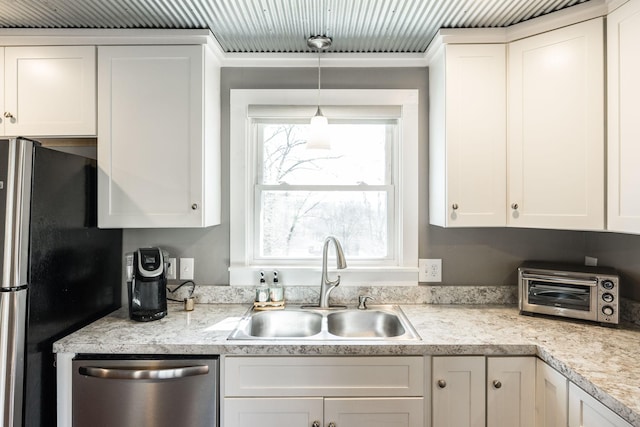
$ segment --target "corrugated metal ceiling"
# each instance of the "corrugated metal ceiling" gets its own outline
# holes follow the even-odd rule
[[[575,5],[590,0],[106,0],[28,0],[14,1],[0,0],[0,28],[210,28],[225,52],[310,52],[305,39],[311,35],[326,35],[334,38],[331,52],[423,52],[439,28],[476,27],[504,27]]]

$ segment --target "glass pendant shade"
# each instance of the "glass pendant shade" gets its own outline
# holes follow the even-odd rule
[[[308,140],[306,146],[307,149],[331,149],[328,119],[322,115],[319,106],[314,117],[312,117],[310,124],[310,131]]]

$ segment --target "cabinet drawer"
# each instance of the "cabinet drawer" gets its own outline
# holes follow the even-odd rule
[[[226,357],[224,361],[224,396],[423,396],[424,361],[422,356],[409,357]]]

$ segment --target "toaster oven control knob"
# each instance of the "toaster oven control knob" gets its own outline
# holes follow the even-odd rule
[[[612,316],[614,313],[614,309],[610,306],[604,306],[602,309],[603,314],[607,316]]]
[[[610,293],[607,292],[602,295],[602,300],[608,303],[610,303],[614,301],[614,295]]]
[[[608,290],[610,290],[614,288],[614,283],[610,280],[606,280],[602,281],[602,287]]]

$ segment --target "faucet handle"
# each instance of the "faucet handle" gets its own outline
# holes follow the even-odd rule
[[[370,296],[360,295],[358,298],[358,307],[356,307],[360,310],[365,310],[367,309],[366,302],[369,299],[373,300],[374,299]]]

